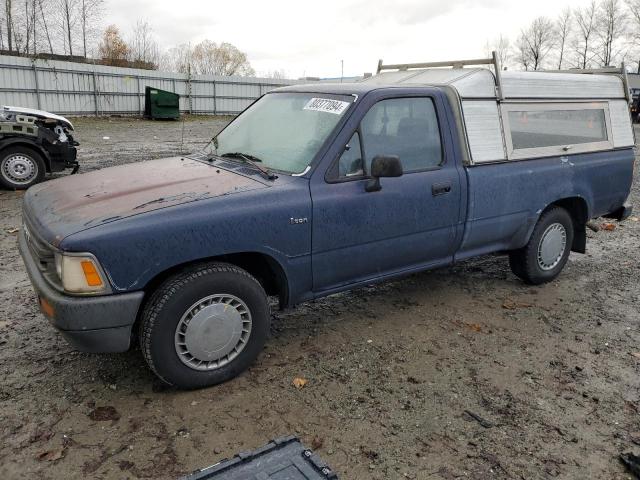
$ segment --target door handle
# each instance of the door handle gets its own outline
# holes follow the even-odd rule
[[[449,181],[445,183],[433,184],[432,187],[432,195],[435,196],[446,194],[450,193],[452,189],[452,185]]]

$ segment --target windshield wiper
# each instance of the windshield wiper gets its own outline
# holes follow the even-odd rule
[[[253,162],[258,162],[262,163],[262,159],[250,154],[239,152],[229,152],[221,155],[219,156],[224,157],[231,157],[242,158],[246,160],[250,160]]]
[[[221,155],[221,157],[232,158],[238,158],[249,164],[254,167],[262,173],[267,179],[272,180],[276,180],[277,176],[266,168],[258,163],[263,161],[258,157],[240,152],[228,152]]]

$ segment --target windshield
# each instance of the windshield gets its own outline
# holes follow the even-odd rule
[[[253,158],[266,168],[288,173],[301,173],[305,170],[345,113],[353,100],[351,96],[344,96],[314,93],[274,93],[265,95],[250,107],[213,139],[205,151],[218,156],[231,156],[239,154]]]

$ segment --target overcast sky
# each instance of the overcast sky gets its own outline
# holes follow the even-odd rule
[[[374,71],[380,57],[387,63],[412,62],[457,59],[483,56],[485,41],[502,33],[514,39],[522,27],[541,14],[553,18],[565,7],[586,5],[590,0],[439,0],[401,0],[387,1],[365,0],[322,0],[314,2],[299,0],[246,1],[242,0],[140,0],[107,0],[105,24],[114,23],[125,33],[139,17],[151,22],[162,49],[181,43],[196,43],[206,38],[217,42],[228,41],[247,53],[251,64],[258,73],[283,69],[291,79],[303,76],[340,77],[340,60],[344,60],[344,76]]]

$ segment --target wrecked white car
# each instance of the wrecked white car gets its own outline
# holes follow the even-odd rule
[[[76,157],[78,144],[71,134],[73,127],[72,123],[64,117],[43,111],[18,107],[4,106],[0,112],[0,186],[11,189],[25,189],[34,184],[42,181],[46,173],[59,172],[69,168],[76,174],[79,167]]]

